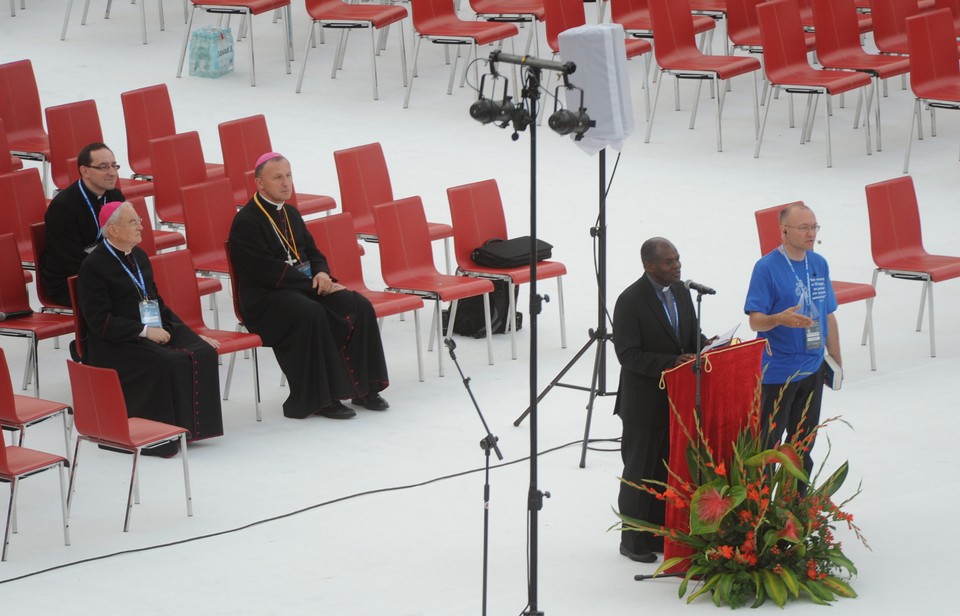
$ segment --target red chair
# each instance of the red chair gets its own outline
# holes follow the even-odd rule
[[[547,42],[555,57],[560,53],[559,35],[569,29],[585,25],[586,21],[583,1],[578,0],[544,0],[546,36]],[[629,59],[647,54],[652,51],[652,45],[647,40],[632,38],[628,38],[625,42],[626,57]],[[649,90],[647,76],[649,69],[649,55],[645,55],[646,62],[643,73],[644,78],[645,108],[645,115],[649,119],[650,113]]]
[[[768,0],[726,0],[726,13],[727,35],[735,50],[740,49],[750,53],[762,53],[762,43],[756,9],[757,5]],[[805,45],[808,51],[813,51],[815,47],[815,37],[813,33],[804,32]]]
[[[515,36],[518,32],[517,26],[509,23],[471,22],[461,20],[457,14],[453,0],[410,0],[412,13],[413,29],[416,37],[415,52],[403,107],[407,109],[418,66],[417,62],[421,42],[425,39],[439,45],[469,45],[470,49],[467,55],[464,71],[468,68],[471,55],[476,58],[478,46],[496,43]],[[447,94],[451,95],[460,47],[451,66]],[[464,79],[460,80],[462,87]]]
[[[872,312],[874,299],[877,294],[874,286],[862,283],[854,283],[835,280],[831,280],[833,290],[839,305],[860,301],[866,301],[866,314],[861,345],[869,343],[871,370],[876,370],[876,362]],[[765,255],[777,249],[782,243],[782,235],[780,231],[779,215],[782,209],[794,203],[789,203],[755,211],[755,217],[760,243],[761,254]]]
[[[533,44],[539,50],[539,43],[537,31],[537,24],[545,20],[544,0],[470,0],[470,6],[479,19],[483,19],[490,22],[505,23],[517,23],[530,24],[527,42],[525,46],[525,54],[529,54]]]
[[[881,53],[908,56],[909,52],[906,30],[906,19],[920,13],[920,9],[916,0],[870,0],[871,8],[870,13],[874,23],[873,37],[875,46]]]
[[[878,54],[868,54],[863,49],[857,19],[858,15],[854,0],[813,0],[815,22],[817,59],[824,68],[852,70],[865,73],[870,76],[873,82],[870,95],[867,96],[866,115],[869,111],[871,94],[875,100],[876,148],[878,152],[882,150],[880,115],[880,81],[899,75],[904,75],[910,71],[910,63],[907,59]],[[858,122],[858,116],[854,122],[855,129]],[[859,104],[857,114],[859,117]]]
[[[882,272],[894,278],[922,281],[923,285],[916,327],[916,332],[921,330],[925,300],[929,301],[930,345],[930,357],[936,357],[933,291],[933,283],[960,277],[960,257],[929,254],[923,247],[918,205],[912,177],[907,176],[865,186],[870,225],[871,243],[873,258],[876,265],[872,285],[876,287],[878,275]],[[941,22],[947,23],[945,19],[941,15]]]
[[[127,142],[127,159],[136,178],[152,179],[153,174],[150,150],[150,140],[177,134],[172,106],[167,86],[163,83],[125,92],[121,96]],[[223,177],[225,173],[222,164],[205,163],[208,176],[214,178]]]
[[[102,143],[104,139],[95,100],[84,100],[57,106],[49,107],[45,110],[47,126],[49,133],[51,173],[54,185],[61,190],[65,189],[73,182],[78,180],[77,155],[83,148],[92,143]],[[121,189],[126,198],[152,196],[154,191],[153,183],[149,181],[131,179],[124,182]]]
[[[381,145],[377,142],[334,152],[343,212],[351,214],[357,237],[365,241],[376,242],[378,236],[372,208],[394,200],[391,181]],[[453,235],[453,228],[448,224],[427,222],[427,228],[431,242],[443,238],[447,273],[451,273],[450,239]]]
[[[946,9],[950,10],[954,29],[957,37],[960,37],[960,2],[957,0],[934,0],[934,10]]]
[[[23,168],[23,163],[20,158],[9,154],[12,150],[7,137],[5,125],[0,117],[0,174],[10,173]]]
[[[283,47],[286,66],[286,74],[290,74],[291,42],[290,0],[191,0],[193,6],[189,16],[182,46],[177,73],[177,78],[181,77],[182,70],[192,27],[194,15],[197,9],[218,15],[240,15],[246,25],[250,53],[251,73],[251,86],[255,86],[255,66],[253,38],[253,16],[284,9],[284,20],[282,26],[284,41]]]
[[[348,289],[358,292],[370,301],[373,306],[381,327],[385,317],[401,314],[412,311],[414,315],[419,381],[424,381],[421,343],[419,311],[423,306],[423,300],[418,296],[392,292],[372,291],[364,283],[359,247],[355,239],[353,223],[349,212],[307,221],[306,226],[321,253],[326,257],[333,277]]]
[[[48,313],[33,313],[30,306],[28,293],[22,271],[21,260],[14,235],[7,233],[0,236],[0,311],[9,316],[0,325],[0,336],[9,336],[27,339],[30,343],[22,388],[25,390],[32,376],[34,387],[34,397],[39,398],[38,341],[68,334],[74,331],[73,318],[68,315]],[[17,318],[9,318],[16,313],[25,315]]]
[[[809,141],[815,115],[816,102],[821,94],[825,95],[826,144],[827,166],[832,168],[832,156],[830,123],[831,109],[830,96],[869,86],[872,79],[863,73],[814,69],[808,62],[804,33],[796,0],[774,0],[758,4],[757,11],[763,45],[764,69],[770,85],[788,88],[791,93],[802,93],[814,98],[808,104],[808,109],[801,135],[801,144]],[[767,92],[765,113],[755,148],[754,157],[758,159],[773,91],[772,86]],[[871,152],[869,125],[867,121],[868,130],[864,131],[867,153]]]
[[[697,92],[691,114],[690,129],[693,129],[703,80],[712,79],[717,102],[716,131],[718,151],[722,151],[721,117],[725,95],[724,81],[740,75],[751,73],[753,77],[753,92],[752,99],[754,116],[755,134],[759,124],[757,104],[756,71],[760,70],[760,63],[756,58],[729,56],[707,56],[700,52],[696,44],[690,6],[686,0],[650,0],[649,4],[654,30],[654,52],[662,73],[672,74],[676,79],[697,79]],[[644,141],[649,142],[662,79],[659,79]]]
[[[22,267],[31,270],[35,269],[36,258],[32,246],[30,227],[34,223],[43,222],[47,204],[39,171],[35,168],[32,168],[0,176],[0,195],[3,195],[3,212],[0,216],[0,234],[12,233],[16,239],[16,245],[22,260]]]
[[[50,148],[48,136],[43,126],[42,111],[35,75],[30,60],[21,60],[0,65],[0,117],[4,121],[11,154],[23,160],[43,161],[43,185],[46,189],[49,170]]]
[[[119,378],[114,370],[89,366],[68,360],[67,363],[74,403],[74,413],[77,437],[68,489],[67,512],[71,512],[75,491],[81,441],[86,441],[111,448],[134,453],[123,530],[128,533],[131,509],[135,501],[139,505],[138,466],[142,450],[179,440],[183,469],[188,517],[193,515],[186,438],[189,432],[184,428],[147,419],[128,416]]]
[[[512,317],[516,313],[514,285],[529,283],[531,278],[529,266],[504,269],[489,268],[477,264],[472,257],[473,250],[492,239],[508,239],[508,235],[501,198],[496,180],[489,180],[448,188],[447,193],[454,230],[454,242],[458,272],[468,276],[508,281],[509,313]],[[565,264],[555,261],[541,261],[537,263],[536,277],[537,281],[556,277],[559,306],[561,341],[562,348],[566,348],[565,317],[562,278],[566,273]],[[517,359],[516,331],[514,326],[515,318],[507,318],[507,326],[510,331],[512,359]]]
[[[455,321],[457,301],[464,298],[483,295],[488,357],[489,364],[493,365],[493,356],[490,315],[489,294],[493,289],[493,283],[487,280],[440,274],[434,264],[427,225],[420,197],[411,197],[374,207],[374,215],[380,243],[381,271],[389,290],[414,295],[434,301],[434,311],[428,351],[432,350],[432,344],[436,336],[438,347],[438,373],[443,377],[442,324],[440,305],[444,300],[452,302],[447,333],[451,333],[451,326]]]
[[[41,312],[48,312],[69,314],[72,307],[56,303],[48,294],[43,280],[43,276],[37,275],[35,279],[35,285],[39,302],[41,306]],[[45,251],[46,237],[45,222],[41,221],[30,225],[30,234],[32,249],[38,263]]]
[[[914,125],[918,126],[918,135],[922,140],[922,109],[925,104],[930,111],[931,135],[936,137],[935,109],[960,109],[960,63],[955,34],[949,12],[945,8],[907,18],[907,30],[910,53],[911,77],[911,86],[915,99],[903,169],[904,174],[908,172],[913,137]]]
[[[59,402],[51,401],[15,394],[13,388],[5,355],[0,348],[0,427],[6,430],[19,431],[17,445],[23,447],[26,429],[31,426],[60,415],[63,425],[65,456],[69,459],[69,446],[72,429],[67,415],[72,412],[71,406]]]
[[[376,63],[376,59],[379,49],[376,32],[397,22],[401,41],[401,64],[403,84],[407,87],[406,56],[402,20],[407,17],[407,10],[398,6],[375,4],[348,4],[342,0],[306,0],[306,9],[311,18],[310,33],[305,46],[296,93],[300,93],[308,55],[311,48],[314,44],[316,27],[340,29],[341,39],[334,58],[331,78],[335,79],[337,70],[342,68],[343,58],[347,41],[344,37],[344,32],[348,33],[352,29],[365,28],[370,30],[371,50],[371,67],[374,101],[379,99]]]
[[[237,351],[251,350],[253,358],[253,379],[256,420],[261,421],[257,349],[262,346],[261,338],[255,334],[207,328],[204,324],[199,292],[196,285],[191,282],[197,280],[194,272],[195,266],[190,249],[170,252],[151,257],[151,263],[154,268],[154,276],[158,289],[166,304],[196,333],[219,341],[221,346],[217,348],[218,355],[231,355],[223,396],[224,401],[228,398]]]
[[[615,23],[620,23],[628,34],[635,36],[649,39],[653,37],[653,27],[648,0],[610,0],[611,6],[611,20]],[[703,34],[714,30],[716,26],[715,19],[704,15],[693,15],[693,27],[695,34]]]
[[[158,223],[182,228],[185,224],[180,191],[181,187],[205,182],[209,179],[214,179],[208,176],[198,133],[194,131],[150,140],[150,150],[155,188],[154,205],[155,219]]]
[[[245,173],[254,171],[257,159],[264,153],[273,151],[265,117],[261,114],[222,123],[218,126],[221,148],[226,176],[230,181],[236,203],[245,204],[250,198],[252,193],[248,189]],[[294,193],[288,203],[295,206],[304,216],[330,211],[336,208],[336,201],[330,196],[304,193]]]
[[[64,539],[65,545],[70,546],[67,503],[63,472],[68,463],[64,457],[18,446],[7,446],[4,439],[0,435],[0,483],[10,483],[10,498],[8,504],[2,551],[0,561],[6,562],[11,532],[16,532],[16,511],[19,483],[22,479],[56,467],[59,472]]]

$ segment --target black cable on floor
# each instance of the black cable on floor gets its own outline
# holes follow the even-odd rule
[[[401,490],[413,489],[441,481],[456,478],[483,471],[483,467],[472,469],[437,477],[420,482],[398,486],[374,489],[348,495],[329,500],[286,513],[256,521],[234,528],[166,543],[110,553],[61,564],[7,579],[0,580],[0,584],[17,581],[46,573],[79,565],[124,555],[149,551],[239,532],[259,525],[284,519],[326,506],[365,496]],[[539,456],[583,443],[581,439],[556,446],[542,451]],[[501,468],[529,460],[529,455],[514,460],[491,465],[491,469]],[[590,442],[612,442],[620,439],[590,439]],[[598,449],[598,451],[617,451],[610,449]]]

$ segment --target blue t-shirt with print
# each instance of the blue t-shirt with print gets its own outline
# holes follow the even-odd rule
[[[761,332],[757,335],[768,340],[771,354],[763,353],[763,384],[783,384],[789,379],[801,378],[819,369],[823,361],[827,329],[827,315],[836,311],[837,303],[830,280],[828,264],[824,258],[812,251],[807,251],[805,260],[792,261],[778,248],[760,259],[754,266],[744,307],[745,313],[757,312],[769,315],[776,314],[799,304],[803,304],[798,312],[820,321],[821,347],[807,350],[806,329],[777,326],[766,332]],[[804,292],[809,280],[809,293]]]

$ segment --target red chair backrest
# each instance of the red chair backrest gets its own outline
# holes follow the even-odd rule
[[[12,422],[19,422],[19,418],[16,415],[15,393],[13,387],[4,351],[0,347],[0,419]],[[6,441],[0,433],[0,444]]]
[[[882,51],[886,51],[891,46],[899,46],[900,42],[906,37],[906,19],[920,13],[920,9],[917,0],[871,0],[871,14],[873,25],[873,36],[877,48]]]
[[[204,326],[200,296],[193,262],[190,249],[171,251],[150,257],[154,272],[154,281],[165,304],[171,308],[190,329],[197,329]]]
[[[9,313],[30,310],[28,293],[22,269],[20,253],[17,248],[17,242],[13,234],[5,233],[0,236],[0,312]]]
[[[392,185],[380,143],[373,143],[334,152],[336,166],[341,197],[342,210],[351,214],[356,228],[373,225],[373,207],[393,201]]]
[[[103,142],[103,134],[95,100],[84,100],[72,103],[50,107],[45,110],[47,126],[49,132],[51,176],[56,187],[62,190],[69,186],[71,179],[78,176],[76,160],[81,149],[94,142]],[[71,174],[70,164],[73,160],[73,171]]]
[[[884,267],[892,262],[905,258],[923,256],[927,254],[923,246],[918,206],[912,177],[905,176],[898,178],[868,185],[865,188],[868,209],[872,254],[875,264],[879,267]]]
[[[384,281],[391,287],[403,287],[406,280],[420,276],[434,276],[438,273],[434,261],[427,224],[420,196],[415,196],[376,206],[373,210],[379,242],[381,269]]]
[[[349,289],[357,291],[366,289],[363,277],[360,251],[356,239],[351,215],[348,212],[306,221],[307,230],[312,236],[318,249],[326,257],[333,277]]]
[[[75,351],[82,362],[86,354],[85,347],[87,336],[87,323],[80,308],[78,286],[78,276],[75,275],[68,278],[68,288],[73,316],[75,339]]]
[[[559,45],[558,38],[559,34],[568,29],[584,25],[586,21],[583,1],[578,0],[544,0],[546,40],[553,53],[559,53]]]
[[[910,52],[911,88],[917,97],[923,97],[925,88],[935,84],[952,83],[956,84],[960,79],[960,68],[955,31],[950,13],[946,8],[917,15],[906,20],[908,44]]]
[[[263,154],[273,151],[264,115],[260,114],[222,123],[218,126],[224,167],[237,203],[246,203],[250,198],[244,174],[254,170],[257,159]]]
[[[121,93],[127,142],[127,158],[134,173],[149,176],[153,175],[150,147],[151,140],[176,134],[175,122],[168,90],[166,84],[159,84]]]
[[[180,187],[206,182],[208,178],[199,136],[196,131],[150,140],[150,149],[155,188],[154,206],[160,220],[180,223],[184,222]]]
[[[693,17],[688,0],[649,0],[649,7],[654,30],[654,51],[658,64],[665,67],[671,66],[679,59],[695,58],[702,56],[697,47],[693,25]]]
[[[766,0],[727,0],[727,7],[726,20],[728,36],[734,44],[738,44],[741,39],[741,36],[745,36],[754,31],[758,28],[758,20],[756,12],[757,5]]]
[[[861,45],[857,9],[854,0],[812,0],[816,37],[816,49],[818,58],[830,64],[835,57],[840,57],[849,52],[855,52],[864,53]]]
[[[11,148],[7,137],[5,125],[1,117],[0,120],[0,174],[10,173],[23,167],[23,163],[17,158],[10,155]]]
[[[496,180],[491,179],[484,181],[448,188],[447,193],[454,233],[455,256],[458,266],[463,269],[475,269],[477,265],[472,258],[472,252],[492,238],[508,239],[501,198]]]
[[[130,440],[128,418],[125,402],[118,375],[114,370],[90,366],[67,360],[68,370],[73,399],[74,421],[78,433],[91,437],[116,442],[126,442]]]
[[[187,246],[201,264],[206,260],[227,260],[223,244],[228,238],[233,221],[237,211],[233,190],[228,179],[218,179],[181,188],[183,209],[186,222],[186,230]]]
[[[790,80],[787,76],[792,68],[799,66],[810,67],[807,59],[803,28],[796,0],[775,0],[768,2],[762,2],[756,7],[763,49],[763,62],[764,70],[769,80],[774,83],[782,83]]]
[[[43,127],[42,110],[37,84],[31,61],[27,59],[4,64],[0,64],[0,115],[5,123],[7,138],[10,142],[33,139],[39,139],[45,142],[48,136]]]
[[[460,21],[455,9],[453,0],[410,0],[412,16],[412,25],[415,32],[430,32],[439,24]]]
[[[649,18],[649,6],[647,0],[610,0],[611,19],[614,22],[623,24],[626,19],[631,18],[635,18],[644,14]]]
[[[230,256],[230,252],[229,241],[224,241],[224,250],[227,257],[228,271],[231,287],[231,294],[235,316],[241,326],[244,322],[240,308],[241,304],[238,284],[234,269],[234,265]]]
[[[762,255],[766,255],[774,250],[782,244],[782,236],[780,232],[780,227],[779,216],[781,211],[788,206],[796,204],[802,204],[802,201],[798,201],[770,207],[755,211],[755,217],[760,247],[760,251]]]
[[[134,209],[142,221],[141,242],[137,245],[149,256],[157,254],[153,227],[150,215],[143,197],[136,197],[127,200],[133,205]]]
[[[0,195],[3,195],[3,210],[0,214],[0,233],[13,233],[16,239],[16,244],[24,263],[35,263],[30,234],[30,225],[43,221],[47,203],[39,170],[35,167],[23,170],[0,176]]]

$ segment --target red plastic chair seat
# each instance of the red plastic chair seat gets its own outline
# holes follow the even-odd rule
[[[529,15],[534,17],[538,21],[543,21],[545,17],[545,11],[542,0],[471,0],[470,4],[473,11],[479,15]]]
[[[652,33],[653,29],[649,13],[649,9],[640,9],[618,16],[615,12],[612,16],[614,21],[621,24],[626,32],[634,32],[636,31]],[[698,34],[715,29],[716,25],[716,21],[710,17],[702,15],[693,15],[693,28],[695,33]]]
[[[215,6],[216,7],[243,7],[248,9],[252,14],[257,15],[284,7],[290,5],[290,0],[192,0],[193,4],[199,7]]]
[[[833,288],[838,304],[844,304],[868,299],[876,296],[876,290],[872,285],[861,283],[856,283],[841,281],[832,281]]]
[[[467,22],[457,19],[438,19],[430,20],[420,24],[421,31],[431,37],[437,38],[441,37],[470,38],[474,40],[477,45],[485,45],[514,36],[518,31],[515,25],[504,23],[482,22]]]
[[[4,321],[0,325],[0,331],[11,330],[30,331],[39,339],[45,339],[68,334],[74,331],[72,316],[52,313],[42,313],[36,312],[31,315]]]
[[[15,401],[14,411],[16,422],[10,421],[10,419],[0,417],[0,425],[13,427],[15,423],[23,425],[27,425],[33,423],[39,419],[49,417],[64,409],[68,409],[69,405],[57,402],[36,398],[30,396],[14,395]]]
[[[8,481],[14,476],[20,476],[55,465],[66,459],[61,456],[15,446],[6,446],[7,463],[5,467],[0,467],[0,478]]]
[[[351,22],[364,21],[369,22],[378,29],[397,22],[407,17],[407,11],[404,7],[374,4],[346,4],[340,0],[334,0],[316,4],[306,3],[307,13],[316,21],[331,22]]]

